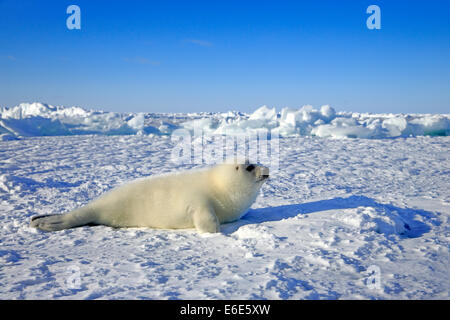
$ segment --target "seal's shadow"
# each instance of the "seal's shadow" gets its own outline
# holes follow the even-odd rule
[[[405,224],[406,233],[402,235],[409,238],[414,238],[419,237],[431,230],[430,225],[439,225],[440,223],[436,218],[436,213],[418,209],[402,208],[387,204],[380,203],[371,198],[354,195],[346,198],[338,197],[336,198],[305,203],[255,209],[251,209],[238,221],[222,225],[222,233],[229,235],[235,232],[242,226],[252,224],[258,224],[263,222],[278,221],[300,215],[313,214],[317,212],[329,210],[357,208],[358,207],[373,207],[388,214],[395,212],[401,217]],[[422,222],[426,220],[429,224]],[[422,221],[417,220],[418,216]]]

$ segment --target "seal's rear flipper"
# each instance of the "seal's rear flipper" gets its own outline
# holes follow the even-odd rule
[[[35,221],[34,220],[43,218],[56,215],[57,214],[48,214],[44,215],[40,215],[34,216],[31,218],[31,221]]]
[[[87,225],[95,225],[89,215],[79,209],[71,212],[67,214],[54,214],[35,216],[31,218],[30,226],[36,228],[40,229],[44,231],[55,231],[72,228],[79,227]]]
[[[40,229],[44,231],[56,231],[66,229],[72,227],[67,224],[65,215],[59,214],[54,214],[52,215],[44,215],[32,217],[30,225],[32,227]]]

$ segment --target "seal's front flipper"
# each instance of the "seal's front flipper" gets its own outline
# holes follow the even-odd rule
[[[193,214],[193,221],[195,227],[199,233],[215,233],[220,231],[220,224],[218,219],[213,209],[208,206],[204,206],[196,208]]]

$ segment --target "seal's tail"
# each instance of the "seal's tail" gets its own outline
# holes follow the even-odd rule
[[[72,228],[79,227],[87,225],[95,225],[93,217],[91,211],[81,208],[66,214],[57,214],[43,215],[35,216],[31,218],[30,226],[36,228],[40,229],[44,231],[55,231]]]

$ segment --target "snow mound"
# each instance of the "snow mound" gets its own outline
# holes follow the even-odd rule
[[[306,105],[300,108],[284,108],[278,113],[275,108],[263,106],[249,114],[233,111],[225,113],[158,114],[148,113],[122,113],[88,110],[78,107],[70,107],[54,106],[37,103],[23,103],[11,108],[0,108],[0,139],[4,141],[29,136],[79,135],[84,134],[119,135],[133,135],[138,134],[169,135],[175,130],[181,128],[191,131],[200,130],[207,134],[243,134],[256,133],[262,130],[269,130],[273,133],[283,137],[294,136],[314,136],[339,139],[344,138],[356,138],[373,139],[418,136],[446,136],[450,134],[450,114],[378,114],[337,112],[327,104],[317,109],[310,105]]]
[[[233,236],[237,241],[241,248],[242,248],[248,252],[244,255],[247,258],[258,256],[258,253],[253,249],[258,248],[263,248],[266,250],[273,250],[279,246],[280,238],[274,235],[267,226],[260,225],[252,226],[247,225],[241,227],[233,233]]]
[[[363,233],[373,231],[387,236],[392,235],[400,235],[407,236],[409,231],[411,230],[411,227],[397,211],[382,210],[371,207],[360,207],[360,208],[344,210],[341,214],[336,215],[335,218],[350,227],[358,229]]]
[[[35,102],[37,103],[23,103],[10,109],[6,108],[0,108],[0,133],[2,136],[2,140],[10,140],[14,137],[39,136],[57,136],[91,134],[114,135],[127,135],[147,133],[154,133],[165,134],[154,127],[150,125],[145,126],[146,115],[142,113],[137,114],[129,113],[120,113],[88,110],[78,107],[71,107],[53,106]]]
[[[327,104],[316,110],[313,106],[307,105],[298,109],[284,108],[277,114],[276,109],[263,106],[247,116],[237,115],[233,118],[228,115],[223,117],[189,120],[180,125],[189,130],[200,129],[209,134],[244,134],[258,131],[264,129],[283,136],[314,136],[330,138],[361,138],[370,139],[429,135],[434,136],[445,136],[450,134],[450,115],[446,114],[441,115],[423,114],[369,114],[337,112]]]

